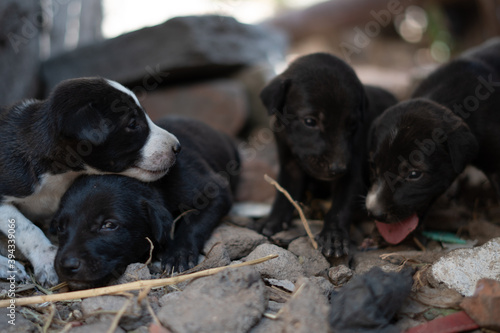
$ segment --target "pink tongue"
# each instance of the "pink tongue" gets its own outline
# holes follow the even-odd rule
[[[383,238],[390,244],[397,244],[404,240],[412,231],[416,229],[419,220],[416,214],[414,214],[405,220],[395,223],[389,224],[376,221],[375,222],[378,229]]]

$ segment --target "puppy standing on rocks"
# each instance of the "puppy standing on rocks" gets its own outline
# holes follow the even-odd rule
[[[374,123],[370,135],[369,154],[373,184],[366,199],[366,207],[377,222],[377,227],[384,238],[390,243],[398,243],[417,227],[419,222],[424,219],[429,208],[438,196],[444,192],[468,164],[473,164],[484,172],[500,196],[500,38],[495,38],[468,52],[438,69],[422,82],[413,94],[413,99],[398,104],[385,111]]]
[[[0,257],[0,277],[8,277],[14,270],[18,279],[24,280],[29,278],[22,266],[15,261],[15,251],[20,251],[29,259],[38,282],[49,285],[57,283],[57,275],[54,269],[54,258],[57,250],[38,227],[31,222],[50,219],[57,209],[61,197],[77,176],[84,174],[98,174],[113,173],[126,175],[145,181],[154,181],[166,174],[175,161],[180,145],[175,136],[154,124],[145,113],[134,94],[129,90],[116,82],[98,78],[83,78],[64,81],[57,86],[46,101],[32,100],[24,101],[2,110],[0,114],[0,141],[2,145],[0,152],[0,230],[6,235],[13,235],[15,249],[9,254],[10,258]]]
[[[366,137],[371,121],[384,110],[398,101],[391,94],[379,88],[362,85],[352,68],[335,56],[323,53],[316,53],[301,57],[292,63],[286,71],[272,80],[261,93],[262,100],[272,118],[278,150],[280,166],[278,181],[291,195],[296,200],[303,200],[307,190],[312,190],[315,195],[325,194],[332,197],[332,205],[325,217],[324,226],[318,237],[318,242],[325,256],[341,256],[349,252],[349,230],[352,210],[361,207],[360,196],[366,193],[368,177],[368,169],[366,165]],[[271,235],[287,227],[293,216],[293,205],[281,194],[277,194],[269,217],[264,220],[263,234]]]

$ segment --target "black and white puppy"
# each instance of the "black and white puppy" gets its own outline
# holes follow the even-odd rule
[[[156,256],[160,259],[167,271],[181,271],[193,267],[197,262],[200,251],[214,228],[230,209],[239,171],[239,158],[235,147],[228,137],[197,121],[177,118],[168,118],[158,123],[161,127],[174,134],[183,145],[182,152],[177,157],[177,161],[166,176],[153,183],[144,183],[128,177],[110,175],[98,176],[85,176],[78,178],[62,198],[60,208],[54,217],[53,225],[58,227],[59,249],[56,257],[55,266],[60,279],[68,282],[72,290],[104,285],[114,276],[121,274],[128,264],[148,260],[150,245],[146,237],[153,242]],[[173,220],[183,213],[186,213],[172,226]]]
[[[57,209],[61,197],[77,176],[84,174],[118,173],[146,181],[154,181],[165,175],[175,161],[180,145],[174,135],[155,125],[145,113],[134,94],[118,83],[100,78],[82,78],[64,81],[57,86],[46,100],[28,100],[3,109],[0,114],[0,141],[2,145],[0,152],[0,230],[9,237],[10,262],[6,257],[0,259],[0,276],[5,278],[14,275],[21,280],[27,278],[24,268],[15,261],[15,251],[23,252],[33,266],[35,275],[39,282],[50,285],[57,283],[57,275],[54,269],[54,261],[56,250],[41,230],[31,222],[51,218]]]
[[[368,177],[366,162],[366,137],[371,121],[384,110],[398,101],[391,94],[379,88],[362,85],[352,68],[337,57],[323,53],[317,53],[304,56],[293,62],[286,71],[272,80],[261,93],[262,100],[272,118],[279,156],[280,170],[278,181],[291,195],[295,200],[303,200],[307,190],[325,193],[332,197],[332,205],[325,218],[323,228],[318,237],[318,242],[325,256],[341,256],[348,253],[349,245],[349,228],[352,210],[358,208],[360,195],[366,194]],[[265,221],[263,232],[267,235],[272,235],[288,225],[292,219],[294,208],[282,194],[277,194],[270,215]]]
[[[445,191],[469,163],[483,170],[500,195],[500,37],[463,54],[462,56],[439,68],[420,84],[413,95],[413,99],[400,103],[387,110],[374,122],[370,137],[370,158],[372,166],[373,184],[366,199],[366,207],[375,219],[380,232],[389,243],[399,243],[424,219],[429,208],[438,196]]]

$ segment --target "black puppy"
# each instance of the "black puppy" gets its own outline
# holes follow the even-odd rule
[[[51,218],[57,209],[61,197],[77,176],[85,174],[119,173],[145,181],[154,181],[164,175],[175,161],[175,155],[180,148],[179,143],[173,135],[153,124],[142,108],[136,96],[129,90],[116,82],[99,78],[81,78],[61,82],[46,100],[26,100],[0,111],[0,141],[2,145],[0,152],[0,230],[9,237],[9,259],[0,256],[0,277],[7,278],[14,270],[19,279],[27,279],[27,274],[15,259],[15,250],[21,251],[33,265],[35,275],[40,283],[54,284],[58,281],[53,265],[56,249],[32,221],[43,221]]]
[[[328,54],[317,53],[304,56],[293,62],[286,71],[272,80],[261,93],[261,99],[271,115],[278,149],[280,166],[279,183],[288,190],[295,200],[303,200],[306,191],[311,189],[331,195],[333,199],[331,208],[325,217],[324,226],[318,238],[323,254],[327,256],[340,256],[348,253],[349,245],[349,227],[352,211],[359,202],[359,196],[366,193],[368,172],[366,165],[366,136],[371,121],[384,110],[398,101],[391,94],[381,89],[362,85],[352,68],[338,58]],[[270,215],[265,221],[263,232],[267,235],[271,235],[287,226],[292,219],[294,208],[282,194],[278,194],[274,202]]]
[[[420,84],[413,95],[413,99],[399,104],[385,111],[374,123],[370,136],[371,140],[369,153],[372,166],[373,184],[366,200],[366,208],[377,221],[387,223],[377,223],[380,231],[386,240],[392,243],[398,243],[417,227],[419,220],[424,219],[429,208],[436,198],[445,191],[469,163],[484,171],[500,195],[500,37],[477,48],[465,53],[460,57],[439,68]]]
[[[219,221],[226,215],[232,204],[232,196],[239,171],[239,160],[238,153],[228,137],[197,121],[177,118],[170,118],[158,122],[159,126],[175,134],[183,146],[176,163],[165,177],[154,183],[143,183],[129,177],[115,176],[89,176],[78,178],[62,198],[60,208],[54,217],[53,225],[58,227],[59,249],[54,263],[60,280],[67,281],[73,290],[104,285],[115,274],[121,274],[128,264],[148,259],[150,247],[147,237],[153,242],[156,254],[167,271],[182,271],[195,265],[202,247]],[[186,214],[173,225],[173,217],[178,217],[182,213]]]

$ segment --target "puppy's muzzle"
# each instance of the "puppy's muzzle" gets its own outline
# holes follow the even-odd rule
[[[339,175],[343,174],[347,172],[347,167],[345,163],[331,163],[329,167],[329,173],[333,176]]]

